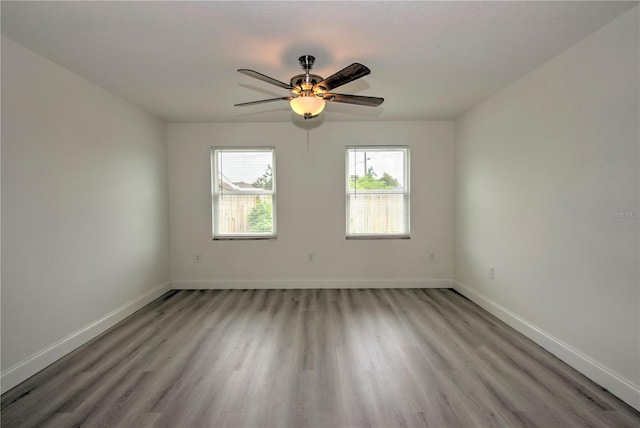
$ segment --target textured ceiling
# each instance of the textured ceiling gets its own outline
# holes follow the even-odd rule
[[[304,53],[317,57],[313,72],[325,77],[353,62],[361,62],[373,70],[370,75],[339,88],[336,92],[385,97],[384,105],[376,108],[330,103],[322,115],[323,121],[452,119],[553,57],[639,3],[635,2],[220,2],[1,2],[2,34],[167,121],[239,121],[252,122],[296,120],[285,101],[246,107],[232,107],[236,103],[289,95],[287,91],[236,72],[237,68],[250,68],[284,81],[301,72],[297,58]]]

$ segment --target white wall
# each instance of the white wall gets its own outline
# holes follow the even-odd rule
[[[636,7],[514,84],[479,105],[456,121],[455,250],[455,275],[457,288],[539,342],[598,382],[638,408],[640,403],[639,187],[639,15]],[[495,266],[495,280],[488,279],[489,266]]]
[[[2,37],[2,388],[8,389],[106,328],[169,287],[168,196],[168,175],[165,124],[100,88],[8,39]]]
[[[168,124],[170,182],[171,262],[174,287],[194,288],[237,287],[275,288],[290,287],[317,287],[436,286],[449,285],[452,274],[453,154],[453,122],[363,122],[357,123],[323,123],[310,131],[307,146],[307,131],[291,123],[222,124]],[[409,145],[411,152],[411,210],[411,240],[345,240],[344,155],[345,144],[386,144]],[[278,239],[269,241],[211,241],[210,146],[263,145],[276,146]],[[436,252],[436,262],[427,263],[427,254]],[[313,262],[306,261],[308,252],[316,255]],[[195,263],[195,254],[202,255],[202,263]]]

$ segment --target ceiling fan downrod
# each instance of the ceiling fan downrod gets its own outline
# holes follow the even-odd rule
[[[300,94],[303,93],[309,95],[313,95],[313,87],[319,82],[323,80],[321,76],[309,73],[315,61],[315,57],[311,55],[304,55],[299,57],[299,62],[305,72],[304,74],[300,74],[293,77],[290,82],[293,87],[298,89],[296,92]]]

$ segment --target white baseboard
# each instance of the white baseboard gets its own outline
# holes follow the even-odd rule
[[[454,289],[536,343],[604,388],[636,409],[640,411],[640,387],[574,348],[512,312],[489,298],[457,281],[452,281]]]
[[[331,278],[329,279],[281,279],[257,280],[253,279],[239,280],[173,280],[172,289],[325,289],[348,288],[452,288],[451,279],[412,278],[394,279],[339,279]]]
[[[157,286],[141,295],[131,300],[92,323],[80,329],[64,338],[7,369],[0,374],[1,392],[3,393],[14,387],[62,357],[89,341],[171,289],[171,283],[167,282]]]

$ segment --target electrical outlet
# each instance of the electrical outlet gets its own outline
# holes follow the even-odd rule
[[[313,253],[309,253],[307,258],[309,263],[314,261],[314,255]]]
[[[490,279],[494,279],[495,270],[493,266],[492,266],[490,267],[489,268],[489,277]]]
[[[195,258],[195,263],[201,263],[201,256],[200,254],[196,254],[194,260]]]

